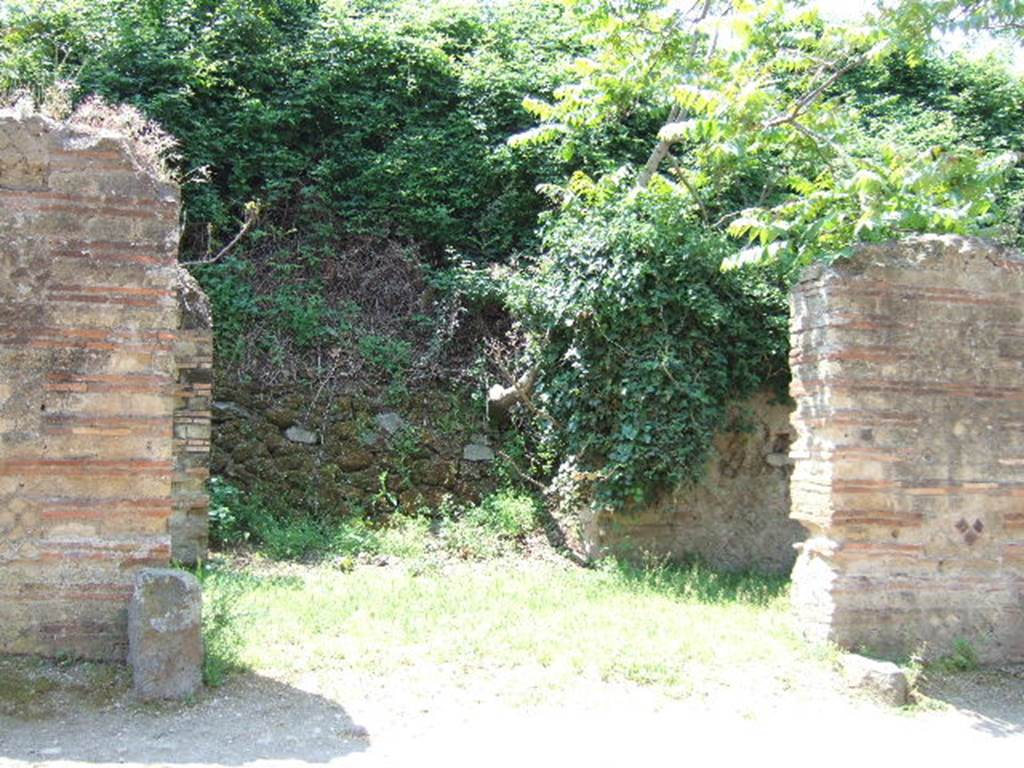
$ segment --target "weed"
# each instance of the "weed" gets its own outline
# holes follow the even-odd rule
[[[200,565],[196,571],[196,575],[203,587],[204,602],[202,616],[202,630],[204,645],[204,655],[202,673],[204,684],[213,687],[220,687],[230,673],[244,668],[240,658],[243,636],[237,599],[246,591],[248,586],[244,580],[227,577],[219,571]]]
[[[392,378],[404,376],[411,362],[411,346],[409,342],[395,338],[373,334],[365,334],[358,340],[358,346],[360,353],[368,365],[378,373]]]
[[[406,424],[391,437],[389,442],[396,470],[400,480],[402,489],[411,487],[412,481],[411,475],[412,469],[412,462],[420,451],[424,438],[423,431],[416,426]]]
[[[958,673],[976,671],[979,667],[980,663],[976,652],[972,644],[963,637],[954,641],[954,648],[952,653],[934,660],[929,666],[943,673]]]
[[[408,560],[425,560],[431,550],[431,527],[430,520],[424,516],[414,516],[399,514],[392,517],[388,525],[379,532],[379,547],[378,551],[382,554]]]
[[[491,495],[478,505],[443,519],[441,531],[445,546],[450,554],[466,559],[486,559],[500,556],[514,550],[516,544],[537,525],[537,505],[532,497],[505,490]]]
[[[376,552],[381,548],[379,534],[370,527],[366,521],[359,517],[353,517],[336,524],[330,531],[328,542],[328,548],[331,553],[344,556],[351,556],[365,552]]]
[[[537,523],[537,503],[532,497],[509,490],[502,490],[490,496],[480,505],[471,509],[466,516],[467,521],[482,528],[489,530],[506,539],[520,538],[534,529]]]

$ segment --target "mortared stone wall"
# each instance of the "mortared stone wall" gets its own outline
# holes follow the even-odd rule
[[[1024,322],[1024,259],[975,239],[931,236],[859,248],[851,257],[807,269],[792,294],[791,335],[795,441],[793,445],[792,516],[808,530],[794,570],[793,600],[802,624],[812,637],[831,640],[851,649],[891,655],[950,653],[963,640],[986,660],[1024,659]]]

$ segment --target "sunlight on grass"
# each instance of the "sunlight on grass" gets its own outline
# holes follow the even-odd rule
[[[534,666],[549,669],[552,677],[584,675],[654,686],[683,693],[708,685],[724,684],[756,665],[769,665],[775,675],[794,679],[803,663],[825,661],[825,653],[804,645],[789,626],[785,580],[770,577],[721,575],[699,567],[635,569],[611,563],[593,571],[542,561],[500,560],[481,563],[448,564],[419,571],[404,567],[360,567],[346,574],[326,566],[290,567],[286,576],[259,575],[259,569],[217,568],[206,577],[207,600],[216,601],[222,592],[231,592],[239,633],[239,659],[254,670],[287,677],[318,669],[345,668],[386,676],[422,664],[445,667],[446,674],[470,676],[482,668]]]

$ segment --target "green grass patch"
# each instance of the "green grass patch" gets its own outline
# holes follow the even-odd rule
[[[702,567],[632,567],[609,562],[596,569],[584,569],[553,561],[499,559],[473,562],[450,562],[430,568],[360,566],[345,572],[329,566],[287,566],[288,579],[261,575],[261,566],[221,567],[206,576],[207,601],[229,600],[235,610],[231,636],[236,663],[266,674],[288,677],[314,670],[337,668],[378,675],[400,674],[421,665],[442,669],[455,680],[470,679],[484,669],[539,667],[545,680],[555,687],[581,675],[630,682],[683,694],[728,682],[756,667],[795,683],[807,663],[827,662],[827,652],[804,645],[789,624],[785,580],[773,577],[721,574]]]

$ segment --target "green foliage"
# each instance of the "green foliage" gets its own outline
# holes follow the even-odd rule
[[[254,545],[270,558],[280,560],[293,560],[325,554],[350,555],[366,551],[376,551],[376,535],[360,517],[355,516],[341,520],[329,520],[306,513],[299,513],[289,507],[277,508],[257,490],[246,493],[219,478],[212,478],[210,484],[210,541],[219,547],[246,544]]]
[[[961,60],[942,62],[925,46],[901,48],[887,37],[893,16],[859,25],[828,24],[805,2],[723,2],[682,5],[661,0],[574,0],[569,3],[594,49],[568,66],[568,82],[549,99],[525,101],[541,123],[510,140],[516,147],[547,147],[557,156],[590,145],[611,149],[561,185],[544,188],[561,207],[543,225],[543,254],[512,295],[532,344],[522,365],[540,364],[541,444],[573,459],[576,475],[595,482],[604,501],[616,505],[642,498],[659,485],[697,478],[728,402],[786,377],[785,287],[804,264],[836,257],[855,245],[919,232],[1000,233],[1015,230],[1018,193],[1003,193],[1007,179],[1018,188],[1016,119],[1021,103],[1021,82],[993,64],[969,66]],[[634,143],[606,144],[610,131],[630,131],[655,121],[639,154]]]
[[[408,395],[408,345],[426,347],[436,361],[448,338],[433,339],[432,331],[445,326],[438,307],[395,306],[394,274],[354,286],[353,242],[380,251],[397,242],[416,266],[443,269],[450,257],[469,263],[504,260],[535,245],[535,220],[545,201],[535,193],[536,184],[565,172],[564,163],[543,152],[513,152],[503,140],[531,122],[520,101],[525,93],[549,95],[559,83],[561,56],[580,47],[579,33],[553,0],[513,0],[496,4],[451,0],[429,5],[413,0],[21,0],[0,5],[0,93],[24,86],[40,92],[59,79],[74,102],[91,93],[135,106],[180,140],[178,174],[184,179],[182,261],[199,262],[214,257],[239,231],[250,210],[261,214],[226,257],[191,267],[213,302],[217,359],[234,380],[262,380],[271,372],[298,381],[346,376],[387,388],[386,399],[394,404]],[[378,293],[349,313],[344,305],[356,290]],[[374,318],[394,305],[395,322]],[[406,310],[420,317],[417,324],[401,321]]]
[[[504,137],[528,125],[520,104],[524,92],[550,92],[556,83],[554,62],[577,42],[558,4],[534,0],[497,4],[450,2],[427,6],[414,2],[325,2],[310,0],[27,0],[5,6],[0,43],[0,92],[20,85],[41,88],[58,77],[71,81],[75,98],[91,93],[135,105],[180,140],[185,178],[210,181],[185,185],[186,243],[195,249],[208,246],[207,227],[222,241],[234,234],[246,200],[262,199],[268,214],[262,227],[321,228],[326,210],[341,221],[327,230],[409,237],[439,250],[451,246],[468,253],[499,256],[529,243],[539,203],[532,189],[550,163],[541,153],[527,158],[503,146]]]
[[[598,476],[598,489],[605,501],[616,503],[641,498],[657,484],[694,479],[701,472],[713,432],[722,425],[728,402],[785,378],[786,306],[781,281],[766,267],[721,272],[719,265],[730,248],[725,238],[702,229],[679,212],[686,207],[673,188],[660,184],[640,192],[614,178],[595,183],[578,176],[561,210],[550,219],[544,233],[546,251],[527,281],[518,286],[514,300],[524,323],[539,343],[534,354],[541,367],[536,398],[550,415],[549,437],[563,453],[578,457],[581,470]]]
[[[697,207],[704,227],[747,242],[734,245],[726,266],[758,260],[777,261],[790,271],[817,259],[831,257],[859,241],[883,239],[915,232],[980,232],[993,222],[992,210],[1000,184],[1018,157],[981,148],[952,145],[915,150],[895,144],[875,126],[863,131],[859,115],[838,85],[846,74],[866,65],[882,62],[896,50],[882,21],[860,25],[827,24],[805,3],[762,2],[696,3],[686,12],[669,2],[656,0],[622,4],[595,0],[578,0],[572,4],[597,45],[597,53],[575,67],[576,82],[559,89],[553,102],[528,101],[542,125],[517,138],[517,143],[530,145],[582,134],[615,120],[627,109],[668,109],[668,121],[658,133],[662,160],[655,155],[636,179],[643,188],[656,170],[664,171],[663,182],[679,186],[690,199],[683,208]]]
[[[825,173],[813,179],[793,175],[788,183],[797,194],[771,208],[749,208],[731,222],[727,233],[738,238],[747,237],[748,247],[722,262],[729,267],[766,257],[790,256],[790,263],[802,265],[814,260],[832,259],[847,252],[857,242],[881,242],[917,232],[965,234],[983,232],[996,199],[996,190],[1017,159],[1013,152],[990,158],[948,153],[938,146],[916,153],[907,153],[890,146],[882,148],[880,161],[863,161],[852,175]]]
[[[533,498],[510,490],[500,491],[487,497],[478,505],[464,507],[447,500],[439,509],[404,510],[399,508],[398,499],[388,487],[387,473],[382,473],[377,501],[389,514],[373,525],[358,512],[342,519],[319,517],[274,504],[258,490],[246,493],[217,477],[210,481],[210,542],[219,547],[250,545],[272,560],[298,560],[327,557],[345,558],[347,563],[357,556],[381,555],[423,562],[438,558],[487,559],[510,553],[537,525],[537,503]]]
[[[263,509],[247,498],[239,489],[218,477],[212,477],[209,483],[210,504],[209,509],[209,536],[212,544],[221,546],[238,544],[250,540],[257,519],[263,515]]]
[[[449,552],[456,556],[467,559],[485,559],[502,555],[511,551],[515,544],[536,528],[538,523],[537,504],[533,497],[506,490],[490,495],[478,505],[471,507],[460,514],[445,520],[441,530],[441,535]]]
[[[1024,106],[1024,83],[997,60],[968,61],[959,56],[943,59],[928,57],[911,66],[906,56],[892,56],[876,65],[864,67],[853,73],[844,85],[846,98],[853,101],[859,114],[864,134],[882,136],[909,155],[925,154],[925,165],[954,161],[945,148],[957,147],[967,160],[963,170],[986,161],[985,156],[1006,158],[1005,152],[1024,149],[1024,128],[1016,118]],[[1019,220],[1024,196],[1024,172],[1018,166],[1007,173],[1005,192],[983,216],[983,221],[999,238],[1023,244]],[[993,185],[989,189],[973,195],[976,202],[991,200]],[[978,183],[983,180],[967,178],[966,182]]]
[[[366,361],[378,374],[390,379],[403,376],[410,362],[410,344],[406,341],[373,334],[367,334],[360,337],[358,342],[359,350]]]

